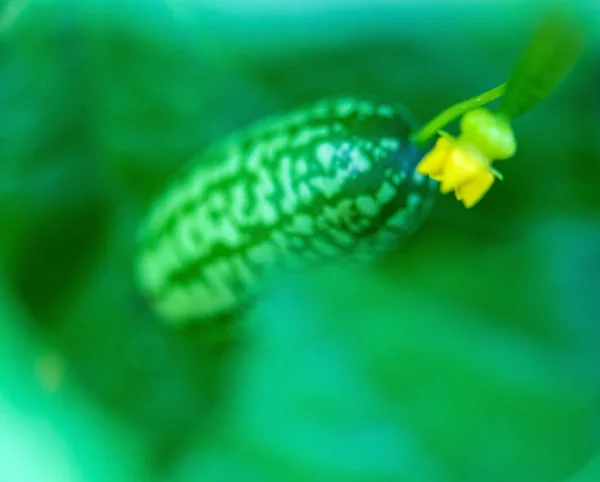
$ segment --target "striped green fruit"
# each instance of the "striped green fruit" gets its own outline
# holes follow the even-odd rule
[[[414,170],[423,153],[407,141],[413,126],[407,116],[388,105],[354,99],[337,99],[323,102],[279,118],[270,119],[213,147],[187,165],[154,204],[141,230],[137,273],[140,286],[162,317],[176,323],[208,319],[235,312],[257,295],[272,276],[283,271],[296,270],[327,261],[369,257],[393,245],[417,228],[431,208],[437,184]]]

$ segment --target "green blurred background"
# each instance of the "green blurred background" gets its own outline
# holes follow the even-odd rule
[[[140,481],[322,481],[531,482],[600,480],[599,461],[588,463],[600,446],[600,77],[598,35],[569,79],[549,99],[514,123],[520,144],[518,156],[499,167],[506,176],[475,209],[467,211],[449,196],[440,198],[433,213],[416,235],[373,266],[355,266],[351,273],[321,272],[286,281],[236,325],[235,337],[218,337],[201,327],[175,331],[157,320],[139,298],[132,279],[135,231],[150,202],[173,172],[200,149],[254,120],[330,95],[356,94],[404,104],[423,122],[448,105],[483,91],[505,80],[549,2],[538,0],[469,1],[259,0],[3,0],[0,13],[0,482]]]

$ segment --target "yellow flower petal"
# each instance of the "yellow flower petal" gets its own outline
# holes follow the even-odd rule
[[[435,145],[423,158],[417,166],[417,171],[422,174],[432,177],[435,181],[440,181],[440,177],[443,172],[445,162],[453,147],[453,140],[445,136],[440,136]]]
[[[453,190],[477,176],[480,171],[486,168],[474,156],[472,152],[457,146],[451,153],[445,166],[443,179],[440,187],[440,191],[445,194]]]
[[[495,181],[495,177],[491,171],[482,171],[473,179],[470,182],[463,184],[457,188],[455,193],[457,200],[462,201],[462,202],[466,208],[470,208],[477,204],[490,189]]]

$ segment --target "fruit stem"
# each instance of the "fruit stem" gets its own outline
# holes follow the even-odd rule
[[[506,87],[506,82],[498,86],[470,99],[453,105],[443,111],[431,120],[411,136],[412,143],[421,146],[425,144],[442,129],[451,122],[465,113],[476,108],[492,102],[504,94]]]

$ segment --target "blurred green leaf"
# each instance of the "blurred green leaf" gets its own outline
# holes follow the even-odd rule
[[[518,117],[538,104],[559,84],[574,66],[591,36],[590,32],[600,24],[597,17],[600,13],[595,1],[585,0],[555,0],[550,6],[549,10],[518,63],[508,82],[507,88],[501,103],[500,110],[511,119]]]
[[[597,481],[600,477],[600,455],[596,454],[581,470],[576,473],[573,477],[569,478],[567,482],[592,482]]]
[[[226,480],[241,467],[260,475],[257,480],[358,480],[561,481],[588,458],[598,444],[598,375],[581,363],[574,345],[569,350],[522,335],[517,328],[499,327],[494,318],[462,302],[440,299],[422,285],[413,285],[409,276],[381,277],[363,271],[334,272],[280,286],[278,293],[255,312],[251,337],[233,372],[230,401],[215,424],[218,453],[200,451],[190,456],[175,480],[192,480],[192,473],[199,473],[207,480]]]
[[[0,480],[8,482],[23,480],[46,482],[74,482],[150,480],[146,442],[125,426],[107,417],[99,407],[74,387],[69,368],[61,354],[52,347],[42,343],[27,330],[26,315],[1,280],[0,285],[0,330],[3,336],[0,352]]]

